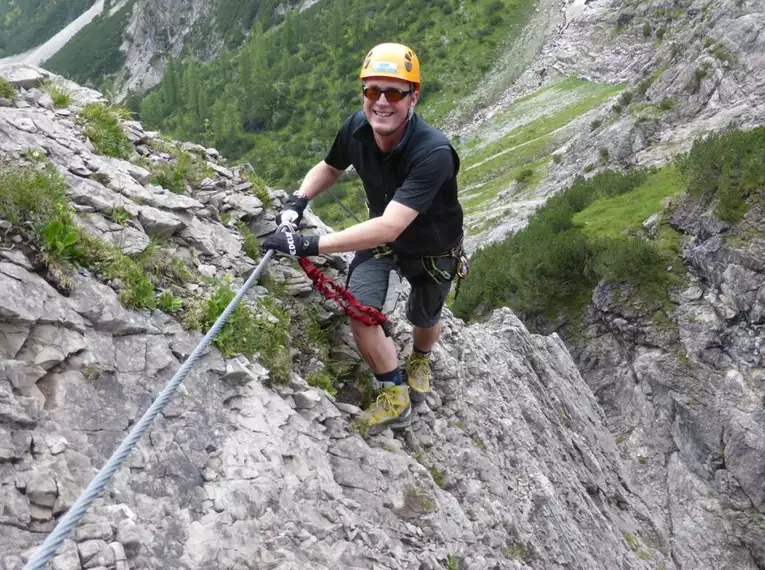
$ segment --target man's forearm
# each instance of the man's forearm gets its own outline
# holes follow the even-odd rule
[[[330,166],[326,162],[322,161],[311,168],[304,178],[299,188],[298,192],[303,194],[310,200],[324,191],[339,179],[343,172]]]
[[[339,232],[321,236],[319,243],[319,252],[324,254],[368,249],[395,240],[400,232],[380,216],[355,225]]]

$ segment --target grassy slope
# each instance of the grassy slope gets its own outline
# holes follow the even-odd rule
[[[462,168],[459,179],[464,207],[468,216],[482,218],[476,224],[468,217],[468,232],[475,235],[487,227],[484,209],[503,190],[509,187],[522,171],[530,168],[534,174],[520,186],[515,199],[532,198],[534,188],[542,178],[555,150],[565,143],[571,133],[567,127],[572,126],[584,115],[601,105],[607,99],[623,90],[623,85],[596,84],[575,78],[567,78],[518,100],[504,109],[459,143],[458,150],[462,158]]]
[[[669,164],[649,176],[644,183],[631,192],[611,198],[599,200],[574,215],[573,221],[587,237],[617,238],[625,232],[640,229],[643,221],[652,215],[662,210],[662,204],[665,199],[678,196],[684,188],[682,176],[674,164]]]

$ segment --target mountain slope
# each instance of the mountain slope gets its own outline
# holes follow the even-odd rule
[[[73,20],[93,4],[95,0],[59,0],[52,2],[41,0],[0,0],[0,58],[10,55],[18,54],[43,43]]]
[[[446,311],[444,339],[437,349],[436,391],[416,409],[412,429],[396,437],[389,431],[367,440],[353,431],[361,395],[351,373],[360,364],[344,316],[317,295],[291,261],[279,258],[269,265],[265,286],[255,287],[152,428],[54,560],[54,567],[215,568],[476,568],[672,568],[662,534],[648,522],[650,514],[623,484],[619,457],[600,410],[558,336],[533,336],[509,310],[498,310],[489,324],[467,327]],[[54,108],[31,87],[43,77],[30,68],[0,68],[0,74],[28,86],[10,106],[0,107],[0,240],[0,425],[1,569],[18,568],[83,488],[193,348],[253,266],[259,252],[251,234],[268,233],[287,194],[265,188],[243,168],[229,168],[214,149],[166,140],[100,105],[101,95],[62,81],[71,92],[71,106]],[[411,337],[400,304],[393,319],[393,337],[403,351],[411,350]],[[347,261],[340,255],[315,260],[331,276],[342,280]],[[329,231],[309,211],[307,222],[321,232]]]

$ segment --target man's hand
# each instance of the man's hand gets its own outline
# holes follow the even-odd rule
[[[309,201],[308,198],[296,195],[293,195],[288,198],[282,211],[277,217],[277,222],[280,226],[284,221],[284,214],[288,211],[293,211],[297,214],[297,218],[293,220],[292,219],[288,220],[297,227],[302,219],[304,211],[307,206]]]
[[[319,254],[319,236],[308,235],[303,235],[299,233],[285,232],[278,232],[265,240],[262,244],[262,249],[266,250],[271,249],[276,250],[289,255],[298,257],[315,256]]]

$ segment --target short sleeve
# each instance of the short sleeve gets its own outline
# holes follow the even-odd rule
[[[348,145],[351,135],[351,121],[352,117],[349,117],[338,132],[330,149],[324,160],[328,165],[342,171],[346,170],[351,165],[351,160],[348,151]]]
[[[419,213],[425,213],[431,205],[438,192],[446,181],[454,177],[455,173],[454,159],[451,148],[443,147],[432,152],[414,166],[409,174],[393,196],[393,200],[415,210]]]

